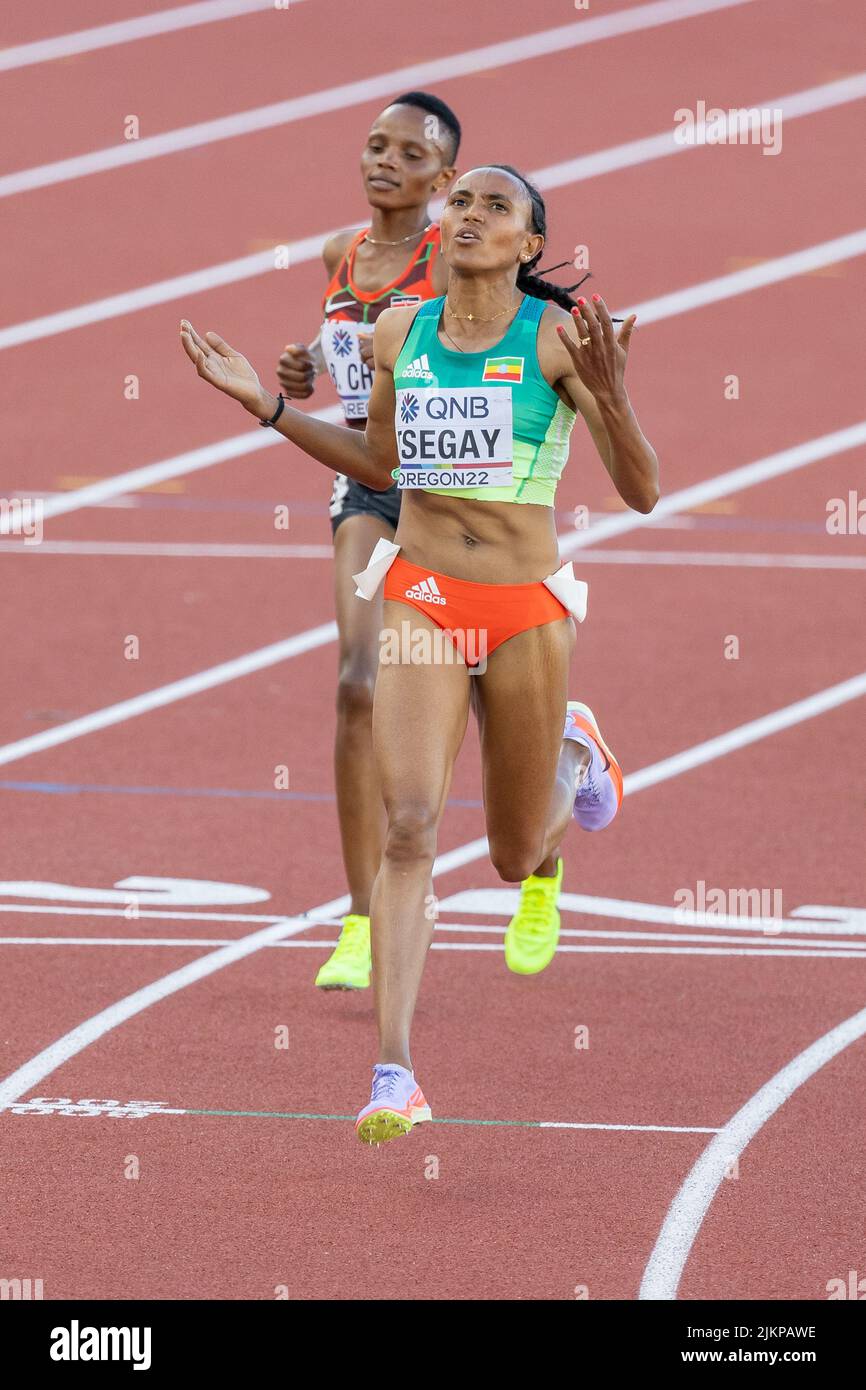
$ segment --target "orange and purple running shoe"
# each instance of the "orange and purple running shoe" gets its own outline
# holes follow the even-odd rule
[[[373,1071],[373,1082],[371,1100],[360,1112],[356,1120],[355,1129],[359,1139],[367,1144],[380,1144],[410,1131],[415,1124],[432,1120],[431,1111],[413,1073],[399,1064],[375,1064]]]
[[[576,793],[573,816],[582,829],[592,831],[604,829],[615,817],[621,805],[623,796],[623,778],[621,768],[602,737],[595,717],[589,706],[577,701],[568,701],[564,737],[579,742],[588,748],[591,754],[591,764]]]

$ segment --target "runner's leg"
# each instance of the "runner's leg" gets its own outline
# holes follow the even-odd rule
[[[470,676],[463,662],[414,660],[408,663],[381,663],[376,684],[373,723],[374,743],[388,822],[384,852],[372,896],[373,983],[380,1040],[380,1062],[392,1062],[411,1069],[409,1033],[424,964],[435,922],[431,892],[431,872],[436,853],[438,827],[448,794],[455,759],[464,736],[468,717]],[[398,633],[438,635],[442,651],[448,642],[425,614],[390,599],[384,606],[385,629]]]
[[[482,751],[484,800],[491,859],[503,880],[516,883],[534,873],[540,865],[556,870],[553,854],[561,842],[571,816],[576,787],[586,763],[586,749],[563,738],[570,656],[575,642],[574,622],[569,618],[521,632],[498,647],[488,659],[486,672],[472,678],[479,683],[476,695]]]
[[[394,530],[386,521],[372,514],[347,516],[337,527],[334,539],[334,570],[336,614],[339,636],[339,671],[337,689],[337,722],[334,756],[337,805],[343,858],[351,899],[350,913],[369,916],[371,891],[381,858],[385,819],[373,747],[372,728],[373,693],[377,675],[379,633],[382,626],[382,593],[369,602],[356,598],[352,575],[364,569],[379,537],[393,540]]]

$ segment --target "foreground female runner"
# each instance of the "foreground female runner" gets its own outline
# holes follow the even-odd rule
[[[374,741],[389,826],[372,902],[374,981],[380,1047],[371,1100],[355,1122],[361,1140],[381,1143],[431,1115],[414,1075],[408,1046],[411,1022],[433,925],[428,907],[439,822],[472,702],[481,734],[485,815],[492,862],[504,881],[520,881],[556,850],[571,816],[587,739],[567,701],[568,666],[587,591],[566,565],[558,568],[553,503],[576,413],[582,414],[618,493],[630,508],[649,513],[658,498],[658,462],[631,409],[623,380],[634,315],[616,333],[602,299],[580,300],[572,316],[546,300],[551,288],[531,274],[544,246],[545,208],[539,193],[508,165],[474,169],[456,182],[441,219],[443,253],[450,270],[447,295],[417,307],[391,309],[379,318],[374,337],[376,371],[365,434],[303,416],[263,389],[249,362],[212,332],[203,338],[184,320],[181,341],[200,375],[327,466],[383,491],[396,473],[405,495],[394,545],[381,540],[357,582],[368,599],[385,579],[385,626],[395,632],[410,623],[413,651],[426,641],[432,658],[381,664],[374,700]],[[612,793],[614,763],[595,728],[587,784],[596,789],[601,808]],[[444,628],[467,662],[444,661],[435,642]],[[429,379],[407,371],[421,358]]]

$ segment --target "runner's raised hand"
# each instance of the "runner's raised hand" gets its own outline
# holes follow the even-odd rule
[[[635,314],[628,317],[617,334],[606,306],[600,296],[594,295],[591,303],[581,297],[572,314],[578,338],[576,343],[563,326],[558,327],[559,336],[571,358],[578,376],[596,399],[617,397],[624,392],[623,380],[632,330],[636,319]]]
[[[208,332],[202,338],[188,321],[182,319],[180,327],[181,343],[187,355],[195,365],[199,376],[221,391],[242,403],[248,409],[253,411],[263,394],[259,378],[248,361],[214,332]]]

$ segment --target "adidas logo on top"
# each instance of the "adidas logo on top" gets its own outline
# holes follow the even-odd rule
[[[441,595],[435,579],[432,575],[405,591],[405,596],[416,600],[446,606],[446,598]]]
[[[426,353],[415,359],[407,366],[402,370],[402,376],[408,378],[428,380],[433,380],[434,373],[430,370],[428,356]]]

